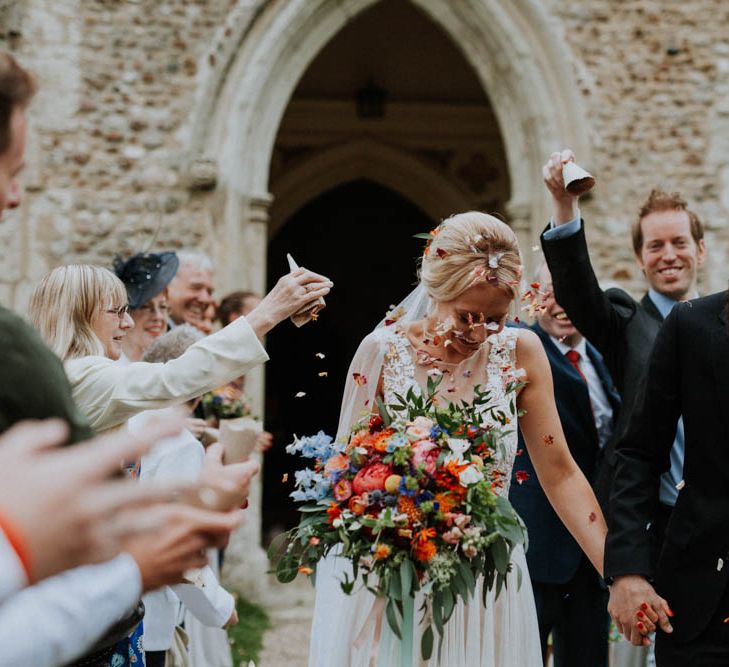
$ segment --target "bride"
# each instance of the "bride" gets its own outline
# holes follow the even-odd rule
[[[519,286],[521,263],[516,236],[508,226],[490,215],[470,211],[447,219],[434,232],[422,261],[419,287],[360,345],[349,370],[337,436],[345,435],[364,410],[376,410],[378,395],[386,404],[394,402],[394,393],[404,395],[409,388],[422,393],[429,377],[443,376],[437,390],[440,403],[474,399],[474,386],[486,387],[512,422],[498,466],[502,485],[496,491],[506,497],[517,452],[516,413],[523,411],[519,424],[541,484],[557,513],[601,574],[606,525],[591,488],[568,451],[554,402],[550,367],[538,337],[528,329],[503,328]],[[517,546],[511,555],[512,569],[498,599],[490,590],[485,608],[481,601],[481,581],[468,605],[460,601],[445,628],[439,661],[437,648],[428,664],[449,667],[475,666],[496,667],[542,667],[542,659],[536,615],[523,547]],[[401,666],[401,643],[392,632],[372,594],[359,585],[350,596],[343,593],[339,582],[353,573],[348,561],[331,552],[316,568],[316,598],[309,657],[309,667],[388,667]],[[417,629],[420,601],[416,595],[413,646],[402,653],[420,657],[420,633]],[[505,389],[515,378],[525,383],[514,401]],[[493,419],[485,414],[485,424]]]

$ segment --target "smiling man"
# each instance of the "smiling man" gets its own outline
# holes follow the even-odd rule
[[[678,302],[697,297],[697,272],[705,257],[704,232],[699,220],[679,194],[654,189],[640,209],[632,230],[633,247],[637,262],[648,282],[648,291],[639,302],[621,289],[601,290],[591,265],[577,198],[565,191],[562,173],[563,165],[575,158],[570,150],[552,154],[543,169],[544,182],[552,197],[553,218],[541,238],[545,256],[552,275],[555,297],[575,325],[601,353],[621,395],[623,405],[616,428],[616,439],[625,432],[631,417],[642,397],[645,376],[654,342],[663,321]],[[683,422],[679,420],[670,459],[670,469],[661,476],[658,511],[650,528],[657,555],[683,476],[684,444]],[[610,444],[607,449],[596,487],[596,493],[609,520],[608,500],[616,462],[615,448]],[[653,591],[643,578],[622,577],[615,582],[621,586],[636,585],[648,598]]]
[[[206,312],[210,306],[214,304],[213,295],[214,288],[213,281],[213,265],[210,259],[202,253],[194,251],[181,251],[177,253],[179,260],[179,268],[174,278],[170,283],[168,289],[168,300],[171,325],[178,325],[187,323],[192,325],[206,333],[211,333],[205,329]]]

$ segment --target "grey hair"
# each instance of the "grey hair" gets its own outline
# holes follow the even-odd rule
[[[192,345],[206,336],[191,324],[183,324],[175,327],[155,340],[147,349],[144,354],[143,359],[145,362],[156,363],[165,363],[179,357]]]
[[[179,260],[179,266],[181,267],[187,265],[211,273],[214,271],[214,266],[212,261],[208,255],[202,252],[194,250],[181,250],[176,253]]]

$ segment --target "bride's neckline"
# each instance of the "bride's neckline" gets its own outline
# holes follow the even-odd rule
[[[473,359],[482,352],[490,349],[490,344],[488,338],[477,348],[471,354],[456,361],[446,361],[442,359],[443,348],[435,347],[424,343],[424,339],[426,335],[425,328],[423,324],[424,320],[419,320],[398,328],[396,332],[402,335],[414,352],[417,359],[419,353],[426,356],[430,361],[427,363],[418,365],[432,365],[453,367],[457,367],[466,362]]]

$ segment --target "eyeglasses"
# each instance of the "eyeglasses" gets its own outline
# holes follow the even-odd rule
[[[111,308],[105,309],[105,313],[114,314],[121,320],[129,313],[130,309],[129,303],[124,305],[117,308]]]

